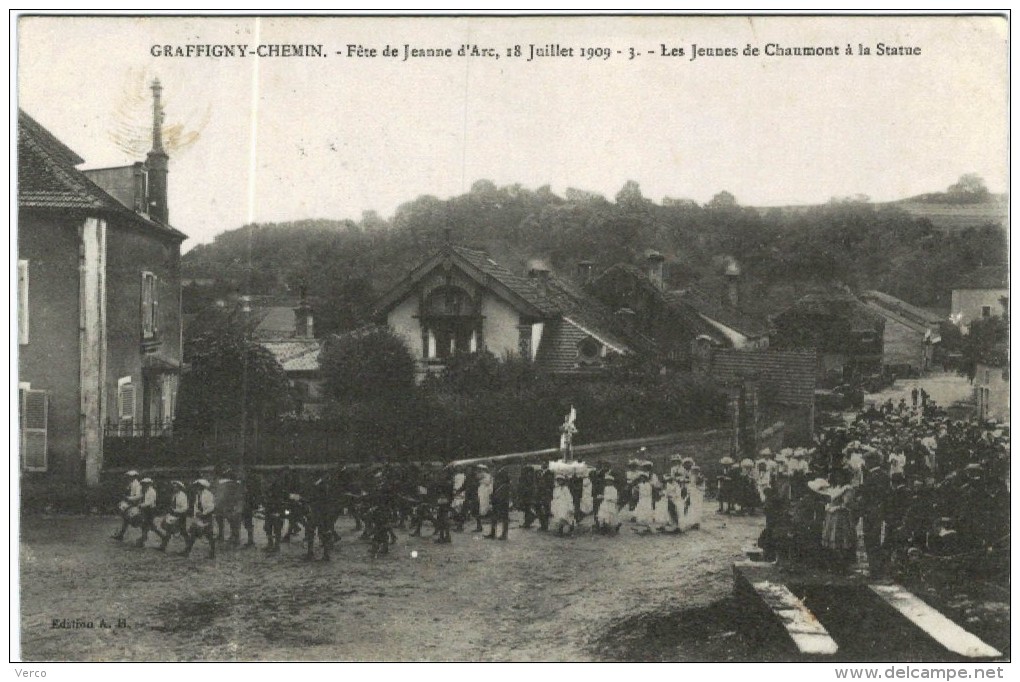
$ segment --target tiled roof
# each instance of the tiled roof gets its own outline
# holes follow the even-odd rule
[[[890,295],[877,291],[872,290],[861,293],[861,299],[875,311],[883,315],[919,331],[924,331],[928,329],[937,329],[942,319],[940,316],[912,305]]]
[[[292,306],[268,306],[257,310],[258,321],[253,329],[255,337],[261,339],[286,339],[294,336],[296,327],[295,314]]]
[[[815,318],[845,319],[851,332],[881,332],[884,328],[884,316],[872,310],[852,294],[845,292],[821,292],[808,294],[802,297],[788,309],[778,314],[777,319],[792,314],[798,316],[808,316]]]
[[[286,372],[315,371],[319,370],[319,356],[321,348],[319,341],[312,339],[302,340],[271,342],[265,342],[260,345],[271,352]]]
[[[953,288],[957,289],[1008,289],[1008,266],[992,266],[982,266],[961,278],[957,281]]]
[[[689,289],[681,292],[666,292],[666,301],[674,305],[678,304],[690,306],[701,316],[730,328],[749,338],[755,338],[766,336],[769,332],[769,326],[764,322],[739,310],[718,303],[697,289]]]
[[[535,281],[530,278],[516,274],[493,260],[483,251],[475,250],[460,246],[451,246],[452,250],[485,274],[492,277],[540,310],[549,315],[555,315],[561,312],[557,305],[542,290]]]
[[[796,405],[809,405],[813,403],[817,368],[817,354],[813,351],[772,351],[752,352],[724,349],[713,352],[712,374],[715,379],[721,381],[730,381],[748,378],[757,378],[774,388],[776,401],[783,404]]]
[[[27,114],[19,110],[18,117],[18,206],[24,208],[91,210],[128,219],[148,230],[179,239],[185,239],[186,235],[171,227],[151,220],[126,208],[75,167],[84,161]]]

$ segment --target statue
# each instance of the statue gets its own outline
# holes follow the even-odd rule
[[[576,416],[576,410],[572,405],[569,412],[560,428],[561,435],[560,444],[561,459],[568,462],[573,460],[572,451],[572,440],[577,431],[575,424]]]

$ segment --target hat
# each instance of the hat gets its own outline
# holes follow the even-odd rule
[[[149,484],[153,483],[153,480],[151,478],[147,477],[144,478],[140,480],[141,483],[149,483]]]
[[[645,468],[649,468],[653,467],[653,463],[651,461],[645,460],[640,463],[641,467]]]
[[[754,462],[749,458],[744,458],[746,459],[741,460],[740,465],[741,467],[746,468],[750,468],[754,466]]]
[[[128,471],[124,474],[127,476],[135,477],[139,476],[139,471],[133,469]]]
[[[183,488],[185,487],[183,483],[179,480],[175,480],[171,482],[171,486],[177,488]]]
[[[727,456],[720,459],[719,464],[724,466],[728,466],[734,464],[734,460]]]
[[[562,474],[556,474],[555,476],[555,480],[558,481],[566,481],[566,476]]]
[[[759,454],[762,456],[771,455],[772,453],[771,449],[766,447],[761,450]]]
[[[683,461],[683,459],[679,453],[678,453],[671,456],[670,459],[671,462],[678,461]]]
[[[692,466],[696,464],[695,460],[693,458],[688,456],[688,457],[683,458],[682,462],[684,465],[688,465],[688,464],[692,465]]]
[[[615,477],[611,473],[607,473],[604,477],[605,482],[606,481],[615,481]]]
[[[205,479],[198,479],[192,484],[207,488],[210,486],[209,482]]]

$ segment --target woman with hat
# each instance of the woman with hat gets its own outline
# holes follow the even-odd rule
[[[822,534],[822,544],[829,552],[829,558],[835,571],[846,571],[854,559],[856,547],[856,532],[854,521],[855,490],[851,483],[852,473],[846,469],[841,468],[835,470],[832,475],[833,483],[827,487],[822,487],[818,492],[828,498],[825,508],[825,516]]]
[[[564,531],[571,533],[574,528],[574,503],[573,496],[567,485],[566,475],[556,473],[551,506],[552,527],[560,536],[564,535]]]
[[[122,518],[122,525],[119,531],[111,536],[115,540],[122,541],[128,527],[136,523],[140,515],[138,505],[142,502],[143,492],[138,471],[132,469],[125,473],[128,483],[128,489],[125,496],[118,505],[118,509]]]
[[[619,499],[614,476],[610,471],[603,476],[604,484],[600,498],[597,516],[597,524],[603,533],[617,533],[621,524],[619,520]]]

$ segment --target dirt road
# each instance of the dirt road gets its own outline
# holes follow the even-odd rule
[[[512,529],[509,542],[489,541],[474,533],[454,534],[454,544],[445,546],[401,533],[389,556],[370,558],[366,544],[356,541],[345,519],[338,526],[345,538],[333,563],[303,562],[301,545],[285,546],[281,555],[267,556],[260,549],[226,550],[210,561],[200,545],[189,559],[114,541],[108,537],[117,524],[112,517],[31,517],[23,520],[21,551],[22,656],[27,660],[297,660],[558,661],[669,659],[711,660],[715,655],[676,639],[677,627],[659,628],[654,619],[683,612],[718,609],[732,591],[731,563],[759,535],[762,519],[709,515],[701,530],[678,536],[640,536],[625,527],[620,537],[582,535],[564,539],[532,530]],[[733,627],[720,616],[716,635],[728,638]],[[641,650],[626,644],[640,622]],[[665,639],[654,649],[656,632]],[[182,548],[176,539],[170,550]]]

